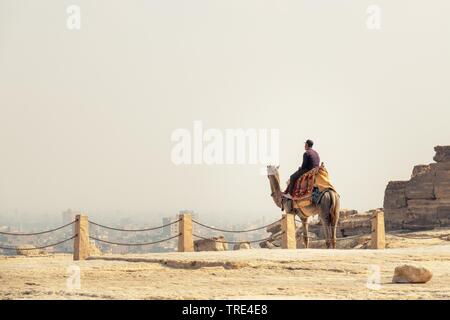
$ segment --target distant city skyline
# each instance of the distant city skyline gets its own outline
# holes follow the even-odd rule
[[[270,196],[269,182],[260,164],[176,164],[171,157],[175,144],[171,136],[180,129],[192,130],[193,121],[200,121],[210,134],[228,130],[273,129],[279,133],[279,160],[282,185],[301,164],[304,140],[312,139],[341,197],[341,207],[362,211],[382,207],[385,187],[390,180],[408,180],[414,165],[432,163],[434,145],[450,145],[449,106],[450,58],[450,2],[437,0],[431,5],[419,0],[377,1],[359,0],[337,1],[284,0],[174,1],[48,1],[0,0],[0,221],[22,219],[24,223],[44,220],[61,222],[61,212],[69,208],[109,222],[129,218],[152,223],[187,209],[199,213],[204,221],[250,221],[264,216],[271,220],[281,216]],[[72,21],[69,29],[67,6],[80,7],[81,28]],[[376,12],[381,13],[381,20],[373,20]]]

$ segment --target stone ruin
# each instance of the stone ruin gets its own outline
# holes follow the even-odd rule
[[[228,245],[225,241],[227,240],[222,236],[217,236],[219,237],[212,237],[207,239],[203,239],[195,240],[194,243],[194,251],[227,251],[228,249]]]
[[[342,209],[340,212],[340,218],[338,224],[336,237],[341,238],[350,237],[358,235],[370,235],[371,231],[371,218],[375,212],[382,209],[375,209],[364,212],[358,212],[357,210],[347,209]],[[262,242],[258,245],[262,248],[276,249],[281,248],[282,232],[281,222],[277,221],[266,228],[266,232],[270,233],[269,239]],[[316,216],[309,219],[308,223],[309,223],[308,235],[310,238],[310,247],[320,247],[325,245],[321,243],[316,246],[316,241],[325,239],[322,226],[318,216]],[[303,248],[303,229],[298,217],[296,217],[296,230],[297,248]],[[359,245],[358,242],[345,244],[349,247],[353,247]]]
[[[405,229],[417,229],[435,226],[450,226],[450,146],[436,146],[434,149],[436,153],[433,159],[436,162],[426,165],[416,165],[413,169],[411,179],[407,181],[392,181],[388,183],[385,193],[384,201],[385,223],[386,230]]]

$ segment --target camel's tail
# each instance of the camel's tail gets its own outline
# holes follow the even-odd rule
[[[331,224],[332,226],[336,226],[338,222],[340,213],[340,198],[338,193],[334,191],[335,192],[330,192],[332,203],[330,210]]]

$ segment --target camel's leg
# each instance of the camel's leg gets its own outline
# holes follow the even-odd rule
[[[308,248],[309,246],[308,228],[308,218],[304,217],[301,217],[303,233],[303,240],[305,248]]]
[[[325,235],[326,237],[325,242],[326,240],[326,245],[327,249],[330,249],[332,246],[331,231],[330,233],[331,229],[329,225],[326,226],[324,226]]]
[[[330,215],[333,214],[335,215],[332,228],[332,246],[334,250],[336,247],[336,237],[337,227],[339,219],[340,211],[340,200],[338,195],[334,192],[333,191],[332,195],[335,205],[334,211],[336,211],[334,213],[330,212]]]
[[[323,196],[321,201],[319,205],[319,215],[322,223],[326,244],[327,248],[330,248],[332,245],[332,234],[330,210],[332,203],[331,194],[328,192],[323,195]]]
[[[331,230],[331,245],[332,249],[336,249],[336,235],[337,227],[336,225],[334,226],[330,226]]]
[[[330,224],[327,217],[321,217],[322,226],[325,239],[326,247],[329,249],[331,246],[331,240],[332,238]]]

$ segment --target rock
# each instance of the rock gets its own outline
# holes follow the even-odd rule
[[[240,242],[242,243],[235,244],[233,248],[233,250],[250,249],[251,249],[251,247],[250,242]]]
[[[282,228],[281,224],[281,220],[270,225],[266,228],[266,231],[273,234],[281,232],[281,228]]]
[[[340,210],[340,219],[345,218],[351,217],[353,215],[358,214],[358,211],[357,210],[349,209],[344,209]]]
[[[282,244],[282,241],[281,236],[279,239],[275,239],[272,241],[270,242],[276,247],[277,247],[281,248]]]
[[[404,227],[408,225],[413,225],[417,226],[424,225],[439,225],[443,227],[450,226],[450,146],[435,146],[436,153],[434,160],[438,162],[425,165],[418,165],[414,167],[410,181],[396,181],[390,182],[386,188],[384,200],[385,224],[387,230],[392,230]]]
[[[31,245],[22,245],[17,248],[16,253],[17,255],[30,256],[34,256],[41,255],[46,253],[45,250],[41,249],[36,249],[35,246]]]
[[[436,153],[433,159],[435,161],[439,163],[440,162],[450,162],[450,146],[436,146],[434,149]]]
[[[297,240],[299,240],[303,241],[303,231],[300,227],[296,232],[296,236]],[[310,240],[314,240],[318,239],[318,237],[316,233],[308,231],[308,236]]]
[[[259,245],[261,248],[272,249],[276,249],[277,247],[272,244],[272,243],[267,240],[266,241],[260,242]]]
[[[425,283],[429,281],[432,277],[432,272],[425,268],[421,267],[417,267],[409,265],[404,265],[396,267],[392,281],[394,283]]]
[[[228,245],[229,244],[222,242],[227,240],[222,236],[218,236],[220,237],[213,237],[209,239],[202,239],[194,241],[194,250],[197,251],[224,251],[228,250]]]

